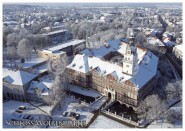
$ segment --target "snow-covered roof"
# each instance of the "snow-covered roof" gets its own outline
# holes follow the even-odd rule
[[[37,89],[41,91],[42,92],[41,95],[49,95],[49,90],[52,84],[51,82],[53,82],[48,78],[40,82],[36,81],[32,81],[29,88],[28,88],[27,92],[32,93],[34,93],[34,90]]]
[[[115,51],[119,49],[120,45],[121,39],[116,39],[114,40],[109,40],[108,43],[109,46],[106,47],[105,45],[100,47],[100,48],[93,50],[86,49],[80,52],[81,54],[85,54],[89,56],[94,56],[100,58],[101,58],[108,54],[112,51]]]
[[[161,42],[158,38],[156,41],[159,47],[160,46],[166,46],[162,43],[164,42]]]
[[[69,90],[70,88],[70,91],[78,93],[83,95],[92,97],[96,98],[101,96],[99,93],[93,90],[89,89],[84,89],[83,87],[83,89],[80,87],[76,85],[70,85]]]
[[[86,56],[86,54],[77,54],[71,64],[66,67],[75,70],[79,72],[87,73],[93,70],[93,69],[99,73],[100,75],[105,76],[110,74],[118,81],[123,82],[127,80],[131,80],[132,83],[139,88],[140,88],[150,80],[156,74],[158,61],[158,57],[157,57],[149,51],[148,51],[145,49],[137,47],[138,61],[139,67],[139,71],[133,76],[132,76],[122,73],[122,67],[116,64],[115,64],[102,60],[99,54],[97,57],[97,54],[93,56],[87,57],[89,58],[85,61],[89,63],[87,64],[85,64],[84,60],[84,56]],[[118,47],[120,48],[117,48],[120,53],[124,54],[125,50],[126,52],[126,46],[129,44],[123,43]],[[100,47],[99,49],[100,49],[105,49]],[[100,52],[102,52],[102,54],[104,54],[103,52],[104,50]],[[107,49],[107,50],[111,51],[108,49]],[[86,66],[88,65],[89,67]]]
[[[86,49],[80,52],[81,54],[85,54],[89,56],[93,56],[98,58],[102,58],[111,52],[116,51],[117,51],[122,54],[124,54],[125,50],[126,52],[126,47],[127,43],[123,42],[121,42],[121,39],[117,39],[113,40],[109,40],[108,43],[109,46],[107,48],[105,45],[100,47],[100,48],[94,50],[90,49]],[[146,52],[147,50],[142,48],[138,48],[137,50],[138,56],[142,58],[142,57]]]
[[[39,66],[38,66],[30,71],[32,72],[30,73],[37,74],[38,75],[47,71],[48,71],[47,64],[43,64]]]
[[[48,33],[44,33],[43,35],[47,35],[46,36],[55,34],[63,32],[66,32],[68,30],[65,30],[61,29],[63,30],[52,31]]]
[[[45,49],[44,50],[53,52],[56,51],[60,50],[69,46],[72,46],[77,45],[83,42],[85,42],[85,40],[80,40],[76,39],[71,41],[70,42],[58,44],[58,45]]]
[[[23,86],[29,82],[36,77],[36,75],[23,71],[18,70],[16,71],[9,70],[7,69],[3,69],[3,80],[11,84],[15,85],[19,85]]]
[[[14,25],[18,25],[19,23],[20,22],[12,21],[7,21],[3,22],[3,24]]]
[[[165,45],[170,47],[175,45],[175,43],[170,41],[167,37],[166,39],[164,39],[163,43],[164,41]]]
[[[180,51],[183,52],[183,45],[182,44],[180,45],[176,45],[175,48],[176,48]]]
[[[140,88],[145,85],[148,81],[156,75],[158,62],[158,57],[157,57],[152,53],[149,51],[148,51],[145,58],[144,59],[139,66],[138,72],[130,79],[132,83],[133,83],[139,88]],[[145,63],[144,61],[146,61],[146,65]]]
[[[28,61],[25,61],[25,62],[18,65],[19,67],[26,68],[32,67],[36,65],[47,61],[47,59],[41,58],[35,58]]]

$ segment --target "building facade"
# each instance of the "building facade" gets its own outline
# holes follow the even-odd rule
[[[78,54],[71,64],[67,66],[66,70],[72,79],[72,84],[78,85],[85,88],[91,88],[98,91],[103,95],[110,97],[111,99],[120,101],[120,102],[135,108],[137,107],[139,101],[143,99],[150,93],[153,88],[155,84],[158,59],[155,55],[150,52],[145,51],[145,55],[141,56],[142,53],[137,54],[137,52],[141,52],[141,49],[138,49],[138,47],[133,47],[128,44],[124,43],[121,48],[125,48],[122,50],[125,50],[123,60],[122,66],[112,63],[105,61],[101,59],[90,56]],[[142,61],[145,56],[151,59],[148,63]],[[148,72],[148,67],[154,65],[152,72]],[[140,56],[143,58],[139,58],[138,55]]]
[[[176,45],[178,46],[174,46],[173,49],[172,53],[176,56],[176,58],[180,60],[181,62],[183,58],[183,54],[182,49],[183,49],[182,45]]]
[[[72,39],[73,37],[71,33],[69,31],[65,30],[55,30],[57,31],[53,31],[46,33],[43,34],[43,35],[48,37],[52,42],[53,43],[58,43],[65,42]]]

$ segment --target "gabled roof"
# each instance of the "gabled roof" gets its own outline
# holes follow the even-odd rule
[[[139,67],[138,68],[138,72],[132,76],[129,75],[122,72],[122,68],[124,67],[119,66],[119,65],[108,62],[96,57],[88,57],[88,63],[89,67],[90,67],[88,71],[84,69],[84,61],[83,56],[85,55],[77,54],[71,64],[66,67],[79,72],[86,73],[87,73],[95,69],[98,73],[99,71],[101,76],[104,71],[103,76],[111,75],[116,79],[121,82],[126,82],[128,79],[132,83],[137,87],[140,88],[144,85],[152,78],[156,75],[157,70],[158,58],[154,54],[147,50],[139,47],[137,47],[138,59],[139,59],[138,63]],[[126,44],[122,44],[120,49],[119,52],[125,51],[126,49]],[[80,66],[83,68],[78,68]]]
[[[23,86],[29,82],[36,77],[36,75],[23,71],[18,70],[16,71],[9,70],[7,69],[3,69],[3,80],[11,84],[15,85],[19,85]]]
[[[46,79],[40,82],[34,81],[31,82],[31,83],[29,88],[28,88],[27,92],[32,93],[34,93],[34,90],[37,89],[41,91],[42,92],[41,95],[48,95],[49,94],[49,90],[52,84],[51,81],[52,80]]]

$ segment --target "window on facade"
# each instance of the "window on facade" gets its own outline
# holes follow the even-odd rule
[[[133,95],[134,94],[131,94],[131,98],[134,98]]]
[[[126,67],[129,67],[129,65],[126,65]]]
[[[134,99],[137,99],[137,95],[134,95]]]
[[[128,97],[130,97],[130,92],[128,92]]]

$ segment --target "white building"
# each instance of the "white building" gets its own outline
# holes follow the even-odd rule
[[[173,47],[173,51],[172,52],[178,59],[182,61],[183,57],[183,45],[181,44],[182,45],[177,45]]]

